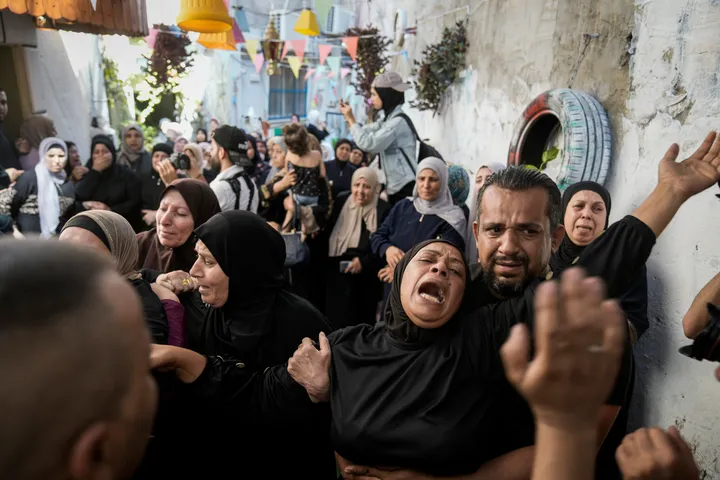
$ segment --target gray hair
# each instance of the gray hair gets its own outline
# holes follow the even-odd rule
[[[522,166],[509,166],[501,171],[493,173],[486,181],[482,188],[478,191],[476,202],[476,218],[479,219],[482,209],[482,199],[485,192],[490,186],[512,191],[526,191],[532,188],[541,188],[545,189],[548,195],[548,203],[546,213],[550,221],[550,226],[553,230],[563,223],[562,201],[561,193],[556,183],[545,174],[537,170],[529,169]]]
[[[280,136],[276,136],[271,138],[270,138],[267,143],[271,143],[278,146],[283,149],[283,150],[286,154],[288,150],[288,148],[284,139],[284,137]]]

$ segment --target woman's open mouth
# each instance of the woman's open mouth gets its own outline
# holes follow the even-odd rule
[[[441,286],[435,283],[431,282],[427,282],[420,285],[418,292],[421,297],[433,303],[438,304],[442,304],[445,300],[445,295]]]

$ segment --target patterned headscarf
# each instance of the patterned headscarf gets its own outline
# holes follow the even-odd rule
[[[448,185],[453,201],[455,205],[463,205],[469,196],[470,186],[470,180],[469,175],[465,169],[458,165],[449,165],[448,170]]]

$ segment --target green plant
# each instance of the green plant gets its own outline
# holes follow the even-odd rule
[[[444,95],[447,90],[457,79],[460,73],[465,67],[465,59],[468,46],[467,35],[467,22],[457,22],[454,28],[445,28],[441,39],[439,43],[429,45],[423,51],[423,57],[421,62],[415,61],[414,75],[416,76],[415,84],[417,99],[410,104],[420,110],[432,110],[434,114],[438,112]]]
[[[143,70],[148,76],[148,83],[163,90],[171,90],[176,86],[178,81],[193,64],[193,53],[189,49],[191,43],[187,35],[183,31],[171,32],[171,27],[161,24],[157,24],[152,27],[158,30],[154,47]]]
[[[556,159],[560,155],[560,151],[557,147],[553,146],[553,147],[543,152],[541,158],[541,164],[539,168],[541,171],[545,169],[548,163]]]
[[[357,61],[358,67],[356,80],[352,84],[358,95],[362,96],[366,99],[370,99],[372,83],[376,76],[384,72],[384,68],[389,62],[387,51],[387,47],[392,43],[390,39],[380,34],[378,29],[370,25],[365,28],[353,28],[348,30],[346,36],[359,36],[357,55]]]

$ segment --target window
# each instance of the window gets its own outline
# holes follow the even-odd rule
[[[304,79],[305,69],[301,69],[297,79],[295,77],[290,68],[281,67],[278,75],[270,76],[269,83],[269,116],[270,120],[288,118],[295,112],[301,117],[306,116],[307,94],[307,84]]]

